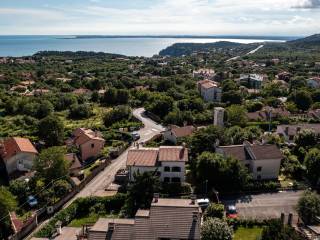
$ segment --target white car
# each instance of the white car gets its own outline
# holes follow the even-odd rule
[[[207,198],[202,198],[204,199],[197,199],[197,202],[199,206],[203,209],[207,208],[209,206],[210,202],[211,201]]]

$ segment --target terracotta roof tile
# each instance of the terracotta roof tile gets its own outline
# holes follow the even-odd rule
[[[194,132],[195,128],[192,126],[184,126],[186,127],[182,127],[174,128],[171,130],[174,135],[179,138],[180,137],[185,137],[190,135]]]
[[[180,146],[161,146],[159,149],[159,161],[188,161],[188,149],[185,148]]]
[[[131,149],[133,150],[129,150],[127,158],[127,166],[156,166],[157,158],[158,154],[158,150],[156,149]]]
[[[5,161],[18,153],[22,152],[38,154],[38,152],[32,144],[29,139],[17,137],[7,138],[3,143],[4,147],[4,155],[3,157]]]

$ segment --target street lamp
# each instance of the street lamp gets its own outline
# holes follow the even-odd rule
[[[220,202],[219,197],[219,192],[217,191],[213,188],[213,191],[215,195],[219,205]]]

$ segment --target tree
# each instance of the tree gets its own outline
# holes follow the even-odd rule
[[[230,105],[235,104],[241,104],[242,102],[242,97],[239,91],[237,91],[231,90],[233,91],[224,92],[223,91],[222,96],[221,98],[222,102],[230,104]]]
[[[38,116],[36,117],[40,119],[46,117],[52,113],[54,109],[54,108],[51,102],[47,100],[42,100],[44,101],[41,101],[38,107],[38,110],[36,115]]]
[[[320,150],[317,148],[312,148],[314,149],[310,149],[305,157],[304,163],[306,168],[306,174],[309,181],[314,185],[319,185],[320,183],[320,170],[319,172],[320,166]]]
[[[207,186],[209,191],[214,188],[215,189],[226,192],[230,191],[239,190],[243,188],[251,178],[245,166],[239,162],[239,160],[229,157],[225,157],[219,154],[207,152],[203,152],[202,154],[197,157],[195,169],[192,169],[196,182],[202,184],[207,181]]]
[[[54,115],[50,115],[40,121],[38,128],[38,134],[41,139],[45,142],[47,146],[52,146],[59,145],[63,142],[64,136],[64,126],[63,122],[56,116]]]
[[[123,209],[124,214],[129,217],[133,217],[139,208],[146,209],[150,208],[151,202],[155,193],[158,193],[160,189],[160,183],[159,178],[156,174],[156,172],[145,172],[142,174],[135,174],[134,178],[135,180],[133,184],[129,187],[128,192],[128,196]]]
[[[296,134],[298,135],[295,135],[294,140],[296,144],[298,147],[302,147],[307,149],[316,145],[317,143],[317,136],[313,129],[303,129]]]
[[[295,229],[288,225],[283,224],[280,220],[271,220],[265,228],[264,226],[262,233],[261,240],[290,240],[302,240],[302,238],[296,233]]]
[[[146,106],[146,110],[156,115],[161,118],[164,118],[173,108],[173,99],[170,97],[163,95],[158,95],[154,96],[150,103]]]
[[[234,91],[239,90],[239,86],[237,85],[235,81],[231,80],[225,80],[227,81],[223,81],[222,84],[222,90],[223,92]]]
[[[317,221],[316,217],[320,216],[320,199],[319,195],[315,193],[307,190],[299,200],[297,206],[297,211],[299,215],[299,216],[303,221],[304,223],[308,225],[317,223]]]
[[[70,106],[70,111],[69,116],[73,119],[84,119],[89,118],[92,114],[92,107],[88,104],[74,104]]]
[[[61,180],[63,179],[56,181],[53,185],[53,189],[56,197],[60,198],[64,196],[71,191],[72,188],[69,182],[65,180]]]
[[[38,178],[39,177],[45,179],[46,183],[50,183],[51,181],[56,180],[60,178],[67,178],[69,165],[64,156],[65,154],[65,149],[61,147],[50,147],[52,148],[44,149],[34,161],[34,169],[36,170]]]
[[[130,107],[123,105],[122,105],[114,108],[106,113],[103,118],[104,124],[106,127],[110,127],[111,126],[115,123],[124,120],[130,120],[131,118],[132,111]]]
[[[5,187],[1,186],[0,189],[0,237],[1,239],[5,239],[9,234],[11,230],[10,226],[10,222],[9,215],[8,217],[9,212],[14,211],[17,207],[17,203],[15,198],[10,191],[8,191]]]
[[[23,180],[12,180],[14,181],[10,181],[9,190],[13,195],[17,197],[17,199],[19,202],[21,204],[25,202],[27,198],[29,190],[29,187],[27,181]]]
[[[211,217],[212,218],[217,218],[222,219],[224,216],[224,205],[222,204],[210,203],[210,204],[207,208],[204,214],[204,217],[207,218]]]
[[[245,138],[245,134],[244,129],[238,126],[235,126],[231,127],[226,130],[226,134],[228,139],[231,144],[242,144],[244,142]]]
[[[255,126],[249,126],[244,129],[244,133],[245,139],[251,142],[258,139],[262,136],[263,132],[262,131],[259,127]]]
[[[222,144],[226,142],[224,134],[223,129],[212,125],[208,127],[200,130],[191,135],[187,140],[187,143],[190,150],[191,155],[194,157],[198,156],[200,154],[205,151],[212,152],[214,152],[216,146],[218,142]]]
[[[233,232],[226,222],[221,220],[217,218],[208,218],[208,219],[204,221],[203,225],[201,227],[201,239],[204,240],[232,240]]]
[[[243,106],[237,105],[233,105],[227,108],[227,121],[230,126],[234,126],[236,125],[241,126],[245,126],[247,122],[248,118],[247,120],[246,110]]]
[[[305,111],[309,109],[312,104],[312,100],[311,95],[310,93],[304,90],[301,90],[294,92],[290,95],[289,99],[295,103],[298,108],[299,109]]]

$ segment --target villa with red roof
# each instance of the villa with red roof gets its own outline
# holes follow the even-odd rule
[[[126,165],[129,171],[129,180],[134,182],[134,176],[137,172],[141,174],[145,172],[156,172],[160,178],[161,181],[166,182],[185,182],[185,164],[188,160],[188,149],[183,146],[161,146],[158,148],[149,148],[131,149],[128,153]]]
[[[197,83],[197,87],[199,92],[204,100],[208,102],[220,102],[221,100],[222,90],[218,85],[218,83],[208,79],[206,80],[198,81]]]
[[[0,155],[5,164],[8,175],[12,174],[16,171],[26,172],[32,170],[33,162],[38,153],[38,152],[30,141],[29,139],[17,137],[12,137],[7,139],[6,139],[0,143]]]
[[[75,130],[74,130],[72,139],[71,140],[72,144],[73,144],[79,148],[82,161],[84,161],[90,158],[94,158],[98,157],[104,147],[105,141],[102,137],[101,133],[97,131],[94,131],[90,129],[83,128],[79,128]]]

